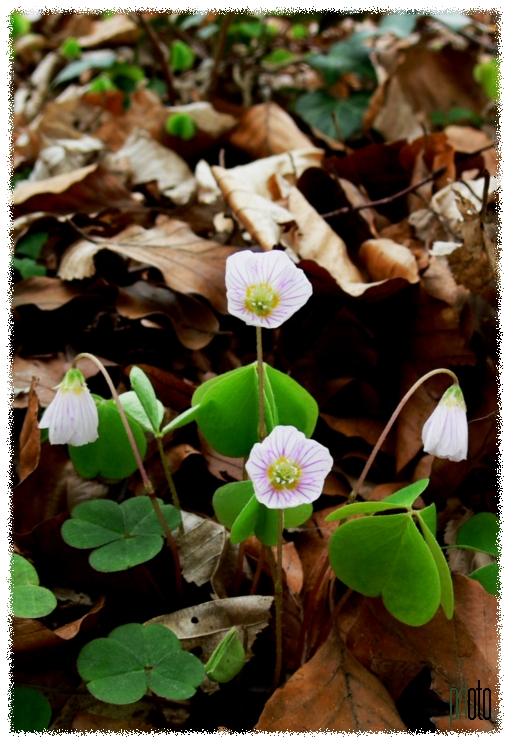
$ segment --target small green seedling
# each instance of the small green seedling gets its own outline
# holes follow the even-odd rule
[[[11,557],[11,576],[12,610],[14,616],[22,618],[38,618],[48,615],[56,608],[57,600],[55,596],[50,590],[39,585],[39,578],[33,565],[19,554],[13,553]]]
[[[98,638],[85,645],[79,654],[77,662],[78,671],[85,682],[89,691],[98,699],[111,704],[128,704],[138,701],[150,690],[160,697],[172,700],[184,700],[193,696],[205,677],[204,665],[191,653],[182,651],[180,642],[173,631],[159,624],[144,626],[135,623],[116,627],[107,638]]]
[[[413,503],[429,484],[429,480],[425,479],[417,482],[378,502],[355,503],[344,506],[327,516],[326,521],[342,520],[351,516],[363,514],[370,517],[348,521],[339,526],[332,536],[330,542],[330,563],[337,577],[350,588],[370,597],[381,596],[386,609],[399,620],[412,626],[421,626],[431,619],[441,604],[447,619],[453,617],[454,599],[452,581],[448,565],[436,538],[436,509],[434,504],[419,511],[412,510]],[[384,511],[393,511],[385,516]]]
[[[62,525],[62,537],[67,544],[80,549],[93,549],[89,559],[91,566],[101,572],[114,572],[124,570],[152,559],[163,547],[163,528],[155,512],[148,496],[136,496],[119,505],[111,500],[94,500],[83,503],[74,508],[70,519]],[[165,505],[158,499],[161,510],[170,530],[177,529],[181,521],[181,514],[173,505]]]
[[[165,129],[168,134],[178,137],[185,141],[191,140],[195,136],[197,129],[195,122],[190,116],[184,113],[175,113],[168,117],[165,124]]]

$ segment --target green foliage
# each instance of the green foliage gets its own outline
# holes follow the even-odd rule
[[[390,33],[400,39],[406,38],[415,28],[418,16],[417,14],[403,12],[385,15],[380,22],[378,29],[378,35]]]
[[[39,585],[39,578],[35,569],[30,562],[14,552],[11,556],[11,586],[12,612],[14,616],[22,618],[38,618],[50,614],[55,608],[57,604],[56,598],[51,591]]]
[[[440,111],[433,111],[429,117],[432,124],[444,127],[455,124],[470,123],[476,126],[480,126],[482,123],[482,118],[470,110],[459,107],[455,107],[446,112]]]
[[[99,436],[96,441],[79,447],[69,445],[69,454],[76,469],[81,476],[87,478],[93,478],[99,475],[109,479],[122,479],[132,474],[137,468],[137,464],[121,418],[114,400],[106,400],[94,395],[98,409],[99,421],[98,432]],[[130,415],[126,414],[131,430],[133,434],[141,457],[145,456],[147,444],[141,427]]]
[[[82,52],[81,46],[76,38],[70,37],[64,41],[61,47],[61,51],[64,57],[68,59],[76,59],[80,57]]]
[[[195,60],[195,55],[190,46],[181,40],[177,40],[172,43],[171,49],[170,62],[171,67],[174,72],[180,72],[185,71],[193,67]]]
[[[342,524],[331,537],[329,550],[331,566],[339,579],[352,589],[368,596],[381,596],[387,610],[399,620],[412,626],[419,626],[429,621],[434,615],[440,603],[448,619],[452,617],[454,606],[452,582],[447,562],[435,538],[436,516],[434,505],[420,511],[413,511],[411,507],[416,499],[428,485],[429,480],[421,480],[376,503],[359,503],[344,506],[328,516],[326,520],[334,520],[361,514],[372,514],[367,518],[358,519]],[[406,509],[404,513],[384,514],[383,511],[397,508]],[[416,527],[415,516],[421,531]]]
[[[480,582],[488,593],[498,596],[500,593],[500,571],[498,563],[492,563],[476,570],[469,575],[469,577]]]
[[[43,694],[36,690],[28,687],[15,687],[12,691],[11,704],[11,724],[10,731],[16,733],[24,733],[41,732],[47,729],[51,719],[51,706],[49,702]]]
[[[93,93],[104,93],[111,90],[117,90],[116,86],[111,79],[107,74],[103,73],[93,80],[90,84],[88,88],[88,92]]]
[[[21,274],[22,279],[26,279],[35,276],[46,276],[46,267],[36,263],[36,261],[30,258],[23,258],[11,257],[11,265]]]
[[[232,627],[217,646],[205,667],[206,674],[212,680],[221,683],[226,683],[233,679],[240,671],[243,667],[246,657],[243,645],[239,640],[237,627]]]
[[[159,433],[164,414],[164,407],[156,397],[154,389],[149,379],[142,369],[133,365],[130,375],[131,386],[137,397],[142,407],[142,411],[137,411],[137,415],[143,414],[141,422],[135,415],[133,416],[145,430],[150,430],[155,434]],[[147,420],[150,428],[146,429]]]
[[[28,18],[21,14],[13,11],[10,15],[9,28],[10,26],[10,38],[13,40],[19,36],[27,34],[31,28],[31,24]]]
[[[489,554],[496,557],[499,555],[499,547],[498,542],[500,526],[499,519],[496,515],[486,512],[481,512],[471,517],[460,529],[457,535],[456,544],[457,547],[464,547]]]
[[[80,549],[98,548],[91,553],[89,560],[92,567],[101,572],[113,572],[124,570],[152,559],[162,548],[164,531],[155,512],[148,496],[136,496],[119,505],[110,500],[94,500],[83,503],[74,508],[70,519],[62,525],[62,537],[67,544]],[[181,522],[181,514],[173,505],[165,505],[158,499],[165,520],[171,530],[177,529]]]
[[[246,540],[249,536],[256,535],[263,544],[270,546],[276,546],[278,537],[278,520],[277,509],[270,509],[256,499],[252,482],[248,481],[225,484],[215,492],[213,499],[214,510],[219,521],[226,527],[231,529],[231,543],[239,543]],[[313,509],[312,504],[305,504],[290,508],[284,509],[284,528],[293,528],[302,524],[311,516]]]
[[[267,55],[263,57],[262,62],[265,64],[273,66],[281,66],[286,65],[290,63],[295,59],[295,55],[285,49],[275,49]]]
[[[258,375],[256,363],[219,376],[206,382],[197,389],[192,400],[193,407],[199,405],[195,417],[205,438],[214,449],[225,456],[240,457],[248,457],[253,446],[258,440]],[[293,425],[308,437],[312,435],[318,416],[318,406],[312,396],[290,377],[264,364],[265,421],[269,433],[277,425]]]
[[[30,232],[21,237],[16,245],[16,255],[20,254],[36,260],[40,255],[42,248],[49,238],[49,234],[46,232]]]
[[[487,95],[492,99],[498,101],[500,94],[500,67],[499,60],[493,57],[487,62],[477,64],[474,68],[473,75],[475,80],[482,85]]]
[[[292,27],[290,32],[293,39],[303,39],[307,37],[308,33],[308,29],[306,25],[299,23],[295,23]]]
[[[185,141],[191,140],[195,136],[197,129],[195,122],[188,114],[182,113],[176,113],[170,115],[167,119],[165,125],[165,129],[168,134],[178,137]]]
[[[372,80],[376,80],[376,74],[370,58],[370,51],[356,39],[352,39],[332,45],[328,54],[310,54],[307,58],[307,63],[322,74],[328,87],[335,84],[344,73],[354,73],[361,78],[365,77]]]
[[[338,127],[342,137],[345,141],[361,129],[364,115],[368,107],[371,93],[357,92],[344,99],[338,99],[329,94],[326,90],[321,89],[300,96],[295,105],[295,111],[309,125],[316,128],[330,138],[339,139]],[[336,119],[337,127],[335,126],[333,115]]]
[[[92,70],[107,69],[112,67],[115,63],[116,57],[115,53],[110,50],[102,50],[92,55],[88,54],[80,60],[74,61],[68,65],[58,74],[52,84],[56,85],[79,77],[84,73]]]
[[[121,626],[112,631],[108,637],[94,640],[83,647],[77,659],[78,670],[93,695],[102,701],[113,704],[129,704],[139,700],[149,689],[159,696],[173,700],[182,700],[190,698],[205,678],[205,671],[202,663],[192,654],[181,650],[179,639],[170,629],[158,624],[144,626],[134,623]]]

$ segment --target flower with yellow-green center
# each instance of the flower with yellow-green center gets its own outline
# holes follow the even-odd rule
[[[423,427],[422,437],[425,452],[442,458],[446,458],[456,462],[466,459],[468,450],[468,427],[464,397],[459,385],[453,384],[445,392],[435,410]]]
[[[98,437],[98,414],[97,407],[86,384],[83,374],[80,370],[72,368],[66,374],[58,387],[55,397],[45,411],[39,423],[39,429],[49,429],[49,440],[51,444],[70,444],[76,446],[81,446],[95,441]]]
[[[263,442],[255,444],[246,463],[246,471],[252,481],[256,498],[267,507],[274,509],[293,507],[315,501],[322,493],[325,478],[333,466],[333,460],[327,448],[315,441],[308,439],[293,426],[276,426]]]
[[[241,319],[249,325],[267,328],[277,328],[306,303],[312,293],[312,286],[302,270],[298,268],[286,254],[279,250],[257,253],[248,250],[235,253],[227,259],[225,280],[227,289],[228,311],[233,315]]]

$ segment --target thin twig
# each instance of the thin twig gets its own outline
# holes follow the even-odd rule
[[[318,638],[316,645],[317,650],[321,646],[329,634],[340,612],[354,591],[352,589],[348,589],[338,602],[335,607],[327,623],[323,626]]]
[[[165,454],[161,436],[156,436],[157,444],[166,479],[169,486],[173,501],[173,505],[180,511],[182,510],[178,494],[174,482]],[[182,536],[185,532],[183,522],[181,521],[179,528],[179,532]]]
[[[167,58],[165,50],[153,28],[145,18],[142,12],[136,12],[136,15],[147,36],[153,47],[154,53],[158,60],[165,82],[167,90],[168,101],[171,106],[175,102],[176,96],[173,78],[173,74],[171,68],[171,60]]]
[[[239,550],[237,563],[237,567],[234,582],[232,596],[234,597],[238,595],[243,575],[243,569],[245,550],[245,540],[239,546]]]
[[[326,218],[346,213],[359,211],[392,202],[398,198],[414,191],[423,185],[442,176],[446,170],[445,165],[425,178],[395,194],[381,199],[354,206],[350,206],[342,207],[336,210],[327,213],[321,214],[322,218]]]
[[[259,326],[256,327],[257,349],[257,361],[259,396],[259,427],[258,432],[260,441],[263,441],[267,437],[267,432],[265,420],[264,399],[264,372],[263,359],[262,336],[262,328]]]
[[[283,539],[282,535],[283,527],[283,509],[278,509],[278,532],[275,595],[276,621],[276,661],[273,684],[273,688],[276,689],[280,681],[282,666],[282,646],[283,624],[282,620],[283,598],[282,569],[282,553]]]
[[[233,12],[227,12],[224,16],[222,21],[221,28],[215,51],[213,69],[208,93],[209,99],[215,92],[217,87],[219,70],[219,65],[222,59],[226,42],[227,34],[229,26],[233,17]]]
[[[261,575],[265,557],[265,545],[261,544],[259,556],[256,570],[250,590],[248,595],[255,595]]]

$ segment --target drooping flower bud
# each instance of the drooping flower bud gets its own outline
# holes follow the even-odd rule
[[[454,384],[447,389],[433,413],[424,425],[422,435],[425,452],[442,458],[446,458],[456,462],[466,459],[468,450],[468,427],[465,404],[463,394],[458,384]]]
[[[49,428],[49,440],[51,444],[70,444],[76,446],[81,446],[95,441],[98,437],[98,414],[95,402],[86,384],[83,374],[79,369],[71,368],[66,374],[57,389],[56,396],[44,412],[38,427],[42,429]]]

